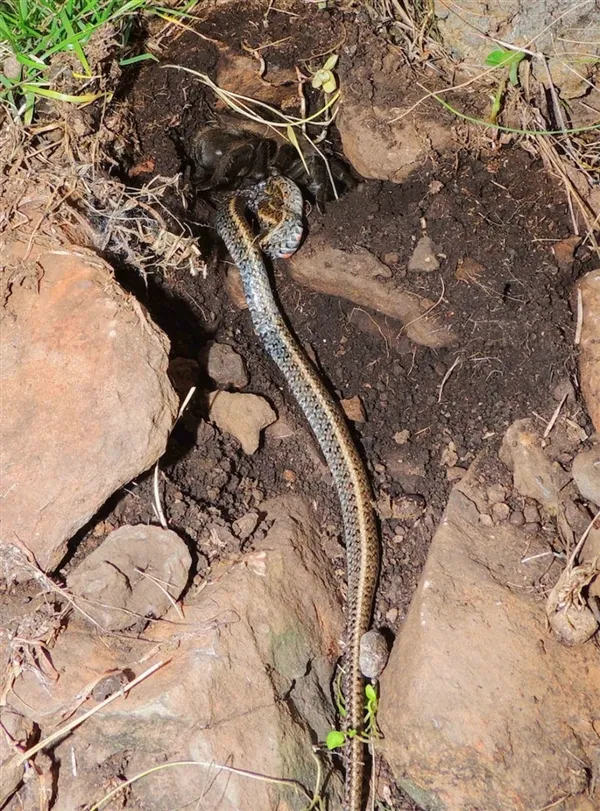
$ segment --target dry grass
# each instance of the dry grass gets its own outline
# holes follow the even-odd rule
[[[487,138],[494,147],[499,142],[516,141],[535,156],[541,158],[548,169],[563,185],[571,213],[573,233],[579,235],[600,256],[597,234],[600,228],[600,88],[578,69],[577,60],[598,60],[593,32],[574,34],[570,37],[561,30],[569,15],[592,4],[592,0],[582,0],[564,11],[521,46],[496,40],[471,26],[489,46],[490,52],[498,48],[523,53],[526,57],[519,68],[517,85],[506,81],[507,68],[500,66],[483,68],[453,58],[442,42],[436,26],[431,3],[426,0],[411,3],[400,0],[363,0],[362,4],[376,20],[391,42],[397,44],[404,58],[423,79],[423,96],[406,114],[422,104],[435,100],[468,125],[480,137]],[[561,98],[550,64],[572,75],[588,89],[586,98],[579,103],[578,111],[587,110],[591,123],[572,127],[569,122],[573,109]],[[499,105],[498,116],[487,115],[490,95],[495,96]],[[445,4],[448,14],[460,16],[460,6],[448,0]]]
[[[75,138],[71,123],[64,118],[39,127],[27,129],[7,116],[0,132],[0,233],[43,237],[51,232],[56,238],[55,218],[60,211],[62,239],[115,256],[144,275],[154,272],[167,274],[175,269],[188,269],[193,275],[206,274],[206,265],[189,227],[175,220],[166,207],[163,199],[169,194],[181,195],[181,177],[156,177],[140,188],[129,187],[100,170],[97,164],[106,162],[105,147],[97,131],[86,138]],[[71,109],[72,116],[80,112]]]

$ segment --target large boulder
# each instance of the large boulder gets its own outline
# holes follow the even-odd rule
[[[2,481],[2,543],[16,543],[26,548],[43,570],[55,569],[66,552],[68,540],[86,523],[113,492],[150,467],[162,455],[177,412],[177,398],[167,376],[169,342],[140,305],[117,284],[108,265],[90,252],[56,247],[52,249],[17,241],[0,244],[3,268],[0,343],[1,364],[2,416],[0,431],[0,477]]]

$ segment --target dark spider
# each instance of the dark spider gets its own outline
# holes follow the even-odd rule
[[[192,139],[190,154],[193,167],[196,190],[217,190],[225,188],[243,188],[265,179],[274,173],[282,174],[293,180],[319,204],[335,198],[325,162],[305,140],[303,151],[306,168],[297,150],[289,143],[281,143],[234,126],[207,125],[201,128]],[[328,155],[327,160],[339,196],[357,183],[346,165],[334,156]]]

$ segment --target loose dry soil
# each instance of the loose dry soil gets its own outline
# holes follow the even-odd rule
[[[378,495],[418,494],[426,500],[426,511],[418,521],[382,520],[383,569],[377,604],[377,621],[396,629],[411,599],[430,539],[449,493],[448,465],[466,467],[482,447],[498,443],[512,419],[534,414],[548,420],[556,404],[550,392],[574,369],[573,347],[574,321],[568,299],[573,279],[592,266],[585,256],[560,269],[551,248],[573,232],[563,191],[537,160],[517,145],[496,147],[477,154],[465,149],[454,157],[430,161],[401,185],[366,180],[321,212],[315,206],[307,221],[312,233],[321,232],[335,248],[365,247],[383,261],[408,289],[449,304],[461,337],[455,346],[436,351],[384,338],[368,316],[346,301],[313,293],[293,283],[282,266],[275,271],[279,299],[298,338],[312,349],[324,374],[340,397],[360,396],[368,419],[355,429]],[[224,290],[224,263],[210,262],[207,278],[195,278],[182,271],[141,280],[124,268],[119,279],[135,290],[172,341],[172,356],[196,360],[208,338],[232,344],[247,360],[251,391],[265,396],[298,431],[283,441],[268,434],[257,454],[247,458],[234,440],[202,425],[197,447],[197,426],[206,415],[205,397],[196,395],[173,437],[164,470],[164,502],[170,524],[197,545],[200,561],[241,551],[239,547],[212,548],[202,528],[210,514],[231,522],[264,497],[291,490],[311,496],[333,538],[339,537],[339,516],[334,495],[308,448],[301,415],[285,388],[284,381],[257,343],[247,312],[236,310]],[[381,58],[383,42],[370,35],[367,20],[312,10],[299,3],[294,13],[311,17],[310,28],[297,18],[258,7],[217,11],[198,30],[227,44],[236,51],[286,39],[265,54],[279,69],[305,63],[344,39],[343,74],[364,76]],[[188,140],[211,116],[212,97],[191,76],[153,64],[141,70],[130,87],[140,141],[137,163],[153,162],[155,175],[169,176],[185,170]],[[211,73],[219,53],[211,43],[189,32],[176,42],[164,61]],[[148,480],[122,495],[104,517],[111,525],[154,519]],[[186,213],[180,199],[172,199],[172,212],[189,223],[209,254],[223,256],[212,227],[212,206],[200,195]],[[422,232],[422,220],[442,256],[439,273],[407,273],[406,265]],[[343,571],[343,549],[334,542],[329,546]],[[399,446],[392,438],[400,431],[409,431],[409,443]],[[88,543],[79,543],[75,562],[88,551]],[[443,379],[458,358],[456,365],[439,395]],[[401,327],[389,322],[392,335]]]

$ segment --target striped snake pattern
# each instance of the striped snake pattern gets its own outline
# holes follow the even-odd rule
[[[217,212],[216,227],[240,273],[254,329],[269,355],[279,368],[311,427],[333,476],[341,507],[347,558],[346,638],[343,681],[346,712],[345,723],[346,730],[364,731],[365,700],[364,681],[359,662],[361,636],[369,630],[379,567],[379,547],[369,479],[340,409],[321,380],[318,373],[288,328],[277,306],[263,259],[263,252],[273,258],[288,258],[297,250],[302,237],[303,200],[299,188],[288,178],[277,175],[256,185],[251,190],[234,193]],[[344,811],[362,811],[365,775],[364,762],[365,742],[355,735],[346,742],[346,779]],[[257,239],[246,217],[248,209],[255,214],[262,228],[262,236]]]

